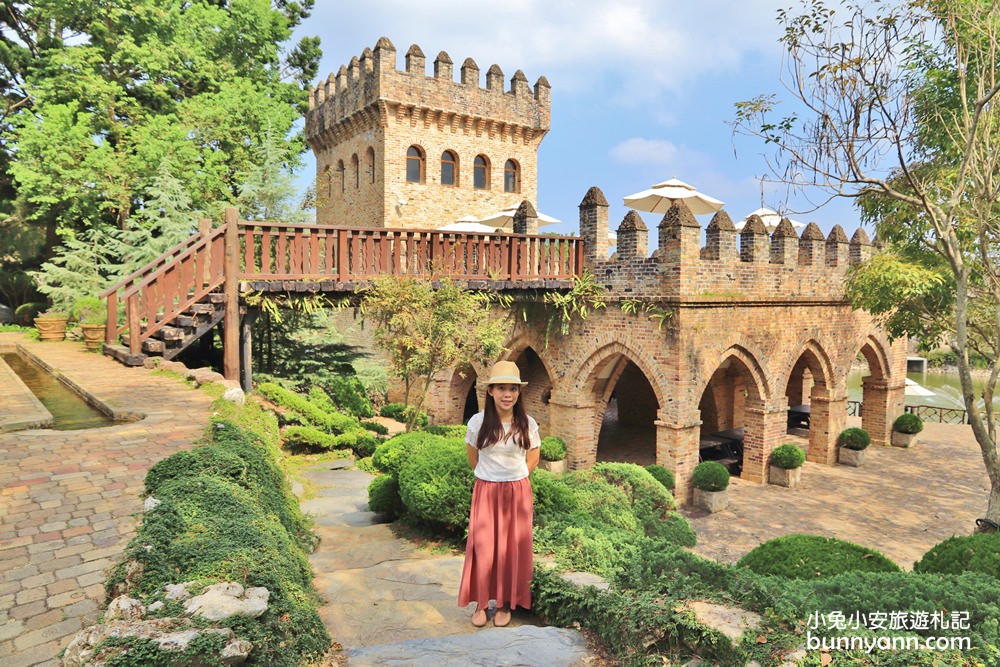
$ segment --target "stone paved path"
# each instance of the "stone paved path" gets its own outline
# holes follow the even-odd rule
[[[800,488],[792,489],[734,479],[730,485],[730,504],[727,510],[711,515],[689,507],[682,510],[699,536],[695,552],[721,561],[734,562],[763,541],[791,533],[806,533],[835,537],[877,549],[908,570],[931,546],[951,536],[972,534],[976,518],[984,515],[990,487],[980,452],[969,426],[927,423],[916,448],[869,447],[862,468],[805,462]],[[849,426],[860,426],[860,419],[849,418]]]
[[[146,369],[125,367],[107,357],[84,352],[81,342],[41,343],[27,340],[19,334],[0,334],[0,348],[19,343],[114,410],[142,413],[146,417],[136,422],[79,431],[30,430],[0,434],[0,666],[57,665],[55,657],[74,633],[98,618],[107,570],[116,562],[134,531],[133,514],[142,509],[140,498],[146,470],[157,461],[182,448],[191,447],[209,421],[211,398],[174,378],[158,376]]]
[[[591,664],[592,659],[582,635],[571,630],[536,626],[537,620],[522,612],[516,612],[509,627],[474,629],[470,622],[473,606],[458,608],[456,601],[463,562],[462,556],[433,555],[418,549],[405,539],[397,538],[388,524],[377,523],[377,516],[367,510],[367,488],[373,476],[350,467],[351,461],[336,461],[305,469],[306,478],[318,490],[316,497],[302,501],[302,509],[316,519],[314,529],[321,538],[320,546],[310,557],[317,589],[327,602],[319,611],[334,640],[344,647],[349,667],[373,667],[385,665],[470,666],[515,665],[549,667]]]

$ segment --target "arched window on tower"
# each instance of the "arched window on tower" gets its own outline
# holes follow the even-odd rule
[[[368,147],[367,152],[367,172],[370,178],[370,183],[375,183],[375,153],[373,147]]]
[[[346,169],[343,160],[338,160],[336,172],[340,182],[340,187],[342,193],[346,191]]]
[[[424,183],[424,153],[418,146],[410,146],[407,151],[406,172],[406,178],[407,182],[416,183]]]
[[[354,179],[354,185],[356,189],[360,187],[360,165],[358,155],[354,154],[351,159],[352,164],[352,168]]]
[[[481,190],[490,190],[490,165],[488,159],[483,155],[479,155],[475,158],[474,165],[474,189]]]
[[[322,179],[317,188],[321,194],[321,196],[325,196],[327,199],[331,199],[333,195],[333,171],[330,165],[327,165],[324,170]]]
[[[458,163],[457,156],[451,150],[445,150],[441,157],[441,184],[448,186],[458,186]]]
[[[519,165],[513,160],[507,160],[505,164],[504,175],[504,191],[510,193],[516,193],[520,192],[520,174]]]

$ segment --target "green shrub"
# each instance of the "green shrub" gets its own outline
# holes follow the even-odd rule
[[[382,407],[379,414],[382,416],[391,418],[402,423],[406,423],[406,415],[408,407],[404,404],[400,403],[389,403]],[[429,422],[428,416],[424,412],[419,412],[416,422],[416,426],[421,427],[426,427]]]
[[[368,488],[368,503],[370,511],[389,515],[394,518],[402,515],[405,511],[405,506],[400,496],[398,481],[395,475],[387,474],[375,476]]]
[[[673,492],[675,485],[675,478],[673,472],[662,466],[657,464],[651,464],[644,467],[646,470],[669,491]]]
[[[29,302],[20,305],[15,309],[14,314],[15,322],[25,326],[31,326],[35,317],[40,313],[46,310],[47,304],[43,302]]]
[[[750,551],[736,564],[740,567],[745,567],[759,574],[779,576],[794,579],[805,579],[825,577],[852,571],[877,572],[899,572],[899,566],[876,550],[842,540],[812,535],[792,534],[767,541]]]
[[[367,431],[359,429],[356,429],[334,437],[336,447],[347,447],[351,449],[358,458],[364,458],[372,456],[381,441],[377,436]]]
[[[730,475],[727,469],[720,463],[716,461],[705,461],[696,466],[693,472],[692,479],[693,486],[698,489],[711,492],[724,490],[728,487]]]
[[[363,428],[379,435],[388,435],[389,429],[384,425],[380,423],[371,421],[361,421],[360,424]]]
[[[933,546],[913,567],[914,572],[925,573],[959,574],[965,572],[977,572],[1000,578],[1000,532],[990,534],[976,534],[965,536],[953,536]]]
[[[540,451],[540,459],[547,461],[560,461],[566,459],[566,446],[563,440],[555,436],[549,436],[541,440]]]
[[[903,413],[893,422],[893,430],[905,434],[915,434],[920,433],[923,429],[923,420],[918,416],[911,413]]]
[[[770,458],[770,464],[783,469],[793,469],[801,467],[805,461],[805,454],[802,449],[795,445],[790,443],[786,443],[775,448],[772,452]]]
[[[837,440],[838,445],[847,449],[860,451],[865,449],[870,445],[871,441],[870,435],[864,429],[853,427],[843,430]]]
[[[431,524],[454,530],[462,530],[468,523],[474,479],[473,472],[468,463],[465,444],[457,440],[446,440],[440,444],[420,447],[403,462],[398,475],[400,495],[409,513]]]
[[[421,448],[427,445],[439,445],[445,443],[445,438],[425,432],[416,431],[400,434],[380,444],[372,454],[372,463],[380,472],[398,475],[404,461]]]
[[[336,407],[355,417],[364,418],[374,417],[375,413],[373,409],[366,390],[360,379],[355,376],[340,375],[329,378],[323,380],[323,388]]]
[[[430,425],[423,429],[427,432],[444,437],[455,438],[453,437],[464,438],[467,432],[467,426],[462,424],[458,424],[456,425]]]
[[[258,385],[258,392],[269,400],[282,407],[292,411],[299,415],[309,424],[335,434],[339,434],[359,428],[359,421],[348,415],[327,409],[294,392],[274,383],[265,382]],[[325,400],[317,394],[317,400],[322,404]]]
[[[73,305],[70,312],[71,318],[82,324],[107,324],[107,304],[96,296],[86,296],[78,299]]]
[[[338,436],[330,435],[311,426],[289,426],[282,430],[281,434],[285,446],[292,451],[316,451],[329,450],[337,447],[336,440]]]
[[[576,511],[580,505],[575,494],[560,477],[548,471],[537,468],[531,474],[530,478],[534,497],[534,510],[536,517],[540,516],[551,515],[556,517]]]

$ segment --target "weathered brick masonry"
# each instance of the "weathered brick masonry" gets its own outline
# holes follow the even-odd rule
[[[743,478],[766,482],[768,456],[785,437],[788,406],[811,405],[808,459],[822,463],[835,462],[835,438],[846,424],[848,374],[858,354],[864,355],[872,374],[864,380],[863,425],[877,444],[888,444],[892,420],[902,412],[905,375],[905,340],[891,343],[866,313],[850,310],[843,293],[846,268],[868,256],[872,247],[861,229],[849,240],[839,225],[826,237],[811,223],[799,236],[786,220],[769,235],[760,219],[753,216],[739,235],[725,211],[717,214],[704,232],[685,206],[677,203],[656,227],[657,251],[647,258],[649,231],[639,214],[630,211],[618,228],[618,253],[608,260],[608,203],[599,188],[591,188],[580,205],[580,231],[586,242],[586,263],[607,291],[608,307],[572,324],[567,335],[546,340],[544,318],[514,318],[506,358],[517,361],[527,382],[525,404],[544,432],[566,440],[572,468],[594,464],[602,421],[613,392],[618,400],[620,422],[655,427],[656,461],[676,472],[678,498],[687,500],[702,435],[737,427],[745,428]],[[427,76],[424,54],[415,44],[407,51],[405,72],[396,70],[396,50],[386,37],[314,90],[306,123],[307,138],[317,157],[318,223],[433,229],[468,214],[481,216],[537,198],[537,147],[549,128],[549,84],[542,76],[532,90],[519,70],[505,92],[500,67],[492,66],[481,89],[479,69],[470,58],[461,67],[461,82],[454,81],[452,60],[442,51],[435,60],[433,76]],[[464,368],[440,374],[425,405],[437,423],[460,423],[473,386],[482,405],[486,368]],[[406,182],[406,151],[414,145],[426,156],[423,183]],[[441,186],[440,158],[447,149],[458,157],[457,185]],[[488,158],[491,170],[488,190],[473,188],[473,162],[478,154]],[[504,192],[503,167],[508,159],[520,165],[520,192]],[[642,311],[649,303],[671,315],[662,327]],[[539,294],[519,294],[514,311]],[[623,312],[622,302],[638,303],[639,313]]]

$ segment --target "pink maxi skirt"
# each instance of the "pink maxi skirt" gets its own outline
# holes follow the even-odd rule
[[[495,600],[499,608],[509,604],[511,609],[531,607],[531,601],[533,505],[532,489],[528,478],[512,482],[493,482],[477,479],[474,485],[465,560],[458,601],[459,606],[465,606],[474,601],[483,609],[487,607],[490,599]]]

